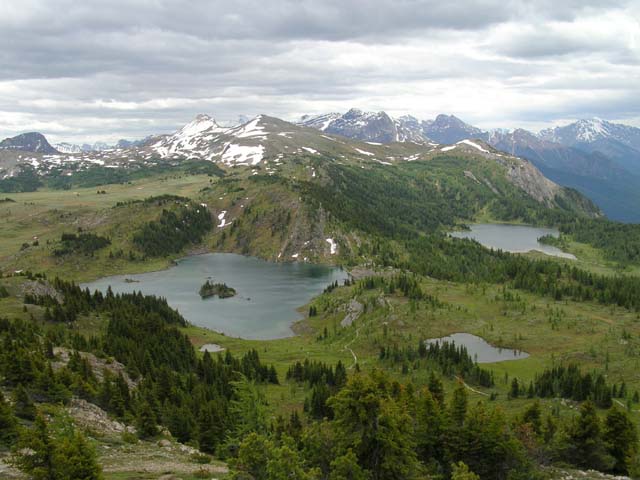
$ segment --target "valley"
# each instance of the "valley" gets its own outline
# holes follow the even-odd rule
[[[239,478],[252,468],[245,457],[262,441],[275,457],[286,453],[310,478],[315,467],[327,476],[334,453],[316,446],[335,432],[349,439],[344,401],[362,409],[360,391],[368,391],[399,445],[415,444],[402,434],[438,417],[442,429],[433,446],[413,447],[378,472],[366,463],[368,451],[362,446],[355,462],[379,478],[430,478],[452,458],[460,459],[485,478],[507,478],[507,472],[521,472],[525,478],[562,478],[546,468],[597,468],[612,473],[631,473],[633,461],[615,466],[607,455],[588,464],[563,449],[590,398],[597,402],[596,418],[605,423],[613,405],[625,412],[634,428],[640,420],[638,363],[640,347],[638,256],[633,238],[638,226],[610,222],[589,199],[546,178],[533,164],[474,139],[449,145],[408,143],[377,145],[326,134],[261,115],[239,127],[224,130],[204,117],[150,146],[89,154],[79,160],[59,160],[34,152],[22,154],[40,185],[2,194],[0,251],[1,285],[7,293],[0,298],[0,334],[7,347],[0,363],[5,397],[12,398],[22,385],[58,433],[90,413],[104,421],[102,428],[83,428],[108,479],[177,477],[182,478]],[[451,238],[450,231],[479,223],[529,225],[523,254],[492,251],[469,239]],[[425,340],[468,333],[486,341],[485,350],[525,352],[529,355],[498,362],[478,362],[458,344],[435,350]],[[460,434],[476,436],[470,419],[476,415],[483,438],[492,438],[491,427],[504,431],[498,456],[487,461],[490,445],[471,453],[451,439]],[[197,291],[207,279],[238,290],[233,298],[201,300]],[[541,235],[559,232],[560,237],[540,246],[575,255],[575,260],[529,251]],[[558,387],[571,375],[585,376],[584,391]],[[17,376],[10,375],[13,358],[31,358]],[[459,427],[453,419],[455,399],[465,399]],[[94,366],[61,354],[61,349],[81,352]],[[438,394],[443,396],[433,416],[421,413]],[[60,364],[48,384],[37,371]],[[538,424],[523,420],[532,407],[539,409]],[[493,236],[514,239],[512,232],[495,230]],[[552,394],[544,381],[555,374]],[[31,428],[34,418],[20,417],[23,425]],[[199,347],[217,345],[210,355]],[[573,366],[581,373],[556,370]]]

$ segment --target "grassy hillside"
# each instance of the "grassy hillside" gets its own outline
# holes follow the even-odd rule
[[[638,423],[640,379],[636,374],[640,335],[636,280],[588,275],[567,262],[490,252],[474,243],[447,238],[446,230],[484,215],[498,220],[565,226],[578,216],[588,225],[600,226],[589,204],[569,191],[559,191],[550,205],[535,200],[505,176],[505,166],[483,157],[461,154],[391,165],[334,162],[319,155],[302,155],[273,171],[259,169],[231,170],[222,175],[190,174],[180,169],[119,184],[7,194],[0,208],[7,234],[0,239],[0,318],[18,319],[14,325],[0,320],[0,335],[13,334],[12,355],[31,355],[37,371],[45,372],[49,363],[56,364],[57,391],[44,382],[42,372],[25,380],[40,409],[47,412],[53,436],[63,438],[71,423],[80,426],[95,447],[107,478],[157,478],[168,472],[184,478],[225,477],[229,467],[211,460],[211,456],[227,459],[232,470],[247,468],[234,458],[237,446],[246,436],[238,409],[242,395],[254,395],[251,405],[258,406],[256,430],[272,437],[277,455],[284,454],[288,435],[303,446],[318,424],[318,408],[328,408],[323,395],[339,395],[340,389],[372,388],[368,374],[377,379],[384,411],[401,423],[400,410],[415,416],[413,403],[435,376],[444,384],[443,416],[463,390],[471,410],[484,407],[515,448],[540,448],[540,455],[561,455],[537,437],[527,444],[521,430],[523,413],[538,399],[542,417],[569,429],[581,403],[568,398],[528,398],[528,394],[513,395],[514,379],[525,388],[547,368],[576,363],[585,374],[602,375],[616,404],[628,409],[634,424]],[[161,301],[136,297],[115,299],[79,293],[64,283],[52,283],[55,276],[78,282],[110,274],[166,268],[177,256],[202,251],[224,251],[255,255],[278,262],[296,259],[347,265],[362,280],[329,290],[300,309],[313,314],[295,325],[295,337],[269,341],[245,341],[182,323]],[[435,359],[420,353],[419,341],[456,332],[475,333],[496,346],[527,351],[529,359],[461,368],[474,362],[463,356]],[[333,368],[343,364],[351,383],[339,386],[286,378],[291,367],[305,360]],[[130,401],[106,402],[104,368],[123,371],[139,384],[130,388]],[[170,430],[144,435],[140,442],[112,422],[136,426],[140,434],[152,417]],[[420,461],[407,460],[414,478],[427,478],[438,469],[420,457]],[[455,449],[447,453],[488,472],[492,463]],[[190,344],[216,343],[226,350],[219,358],[191,350]],[[503,454],[524,469],[537,453],[528,450],[523,458],[510,449]],[[93,366],[90,373],[80,359],[69,360],[71,351],[80,349]],[[45,273],[49,280],[16,274],[15,270]],[[267,380],[262,368],[273,365],[278,381]],[[4,379],[4,391],[13,396],[19,384]],[[253,388],[238,383],[238,372],[255,381]],[[342,433],[345,424],[329,422],[326,427]],[[369,468],[366,451],[359,451],[358,461]],[[448,476],[448,457],[437,457]],[[609,275],[609,266],[599,264],[594,253],[597,268]],[[32,427],[33,419],[19,418],[24,427]],[[98,428],[81,423],[88,416]],[[340,325],[350,312],[353,323]],[[338,251],[333,251],[326,238],[334,240]],[[205,424],[216,434],[206,437]],[[580,240],[594,243],[583,233]]]

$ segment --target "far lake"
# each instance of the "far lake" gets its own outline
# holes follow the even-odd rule
[[[138,291],[166,298],[169,304],[180,312],[190,323],[234,336],[252,339],[271,339],[292,336],[291,324],[304,317],[296,310],[324,291],[325,287],[337,280],[341,283],[348,275],[339,268],[301,263],[276,263],[234,254],[215,253],[187,257],[179,261],[177,265],[166,270],[141,274],[106,277],[81,286],[96,290],[106,291],[109,285],[115,293]],[[201,299],[198,292],[201,286],[207,279],[214,283],[225,283],[237,291],[237,296],[223,299],[215,298]]]
[[[446,337],[425,340],[427,344],[440,343],[446,342],[453,343],[457,346],[465,346],[469,355],[478,363],[491,363],[503,361],[523,359],[529,357],[528,353],[522,351],[510,349],[495,347],[491,345],[482,338],[468,333],[456,333]]]
[[[513,253],[523,253],[535,250],[553,256],[571,259],[576,259],[574,255],[564,252],[558,248],[538,242],[538,238],[547,235],[551,235],[557,237],[559,234],[558,229],[517,225],[499,224],[475,224],[470,226],[470,231],[461,231],[451,232],[451,236],[458,238],[468,238],[476,240],[481,244],[486,247]]]

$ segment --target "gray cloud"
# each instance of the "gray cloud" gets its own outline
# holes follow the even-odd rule
[[[93,0],[1,0],[0,31],[0,135],[38,129],[58,140],[117,139],[173,130],[199,112],[207,112],[227,122],[242,114],[268,113],[287,118],[306,113],[348,109],[352,105],[426,117],[448,111],[486,127],[542,124],[582,115],[640,119],[639,93],[640,69],[640,10],[636,2],[584,0],[489,0],[446,2],[431,0],[261,0],[213,1]]]

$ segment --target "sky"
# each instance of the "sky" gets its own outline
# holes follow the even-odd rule
[[[239,117],[264,113],[291,121],[304,114],[317,114],[332,111],[344,112],[352,107],[428,119],[440,113],[453,114],[481,128],[526,128],[534,130],[569,123],[575,119],[597,117],[640,127],[640,0],[601,1],[597,0],[312,0],[0,0],[0,138],[28,131],[41,131],[52,141],[86,142],[141,138],[147,135],[172,132],[199,113],[207,113],[222,123],[235,123]]]

